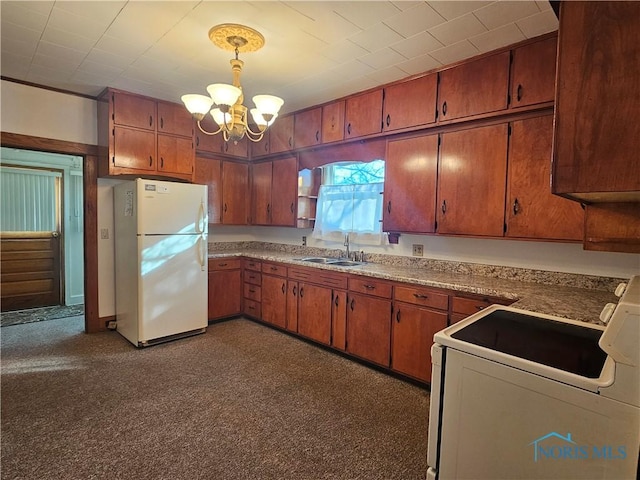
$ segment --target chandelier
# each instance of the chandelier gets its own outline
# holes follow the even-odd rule
[[[264,132],[273,124],[285,100],[271,95],[256,95],[252,99],[256,106],[250,110],[257,132],[251,129],[248,123],[247,107],[243,105],[244,98],[242,88],[240,84],[240,76],[244,62],[238,59],[238,53],[258,51],[265,43],[264,37],[258,32],[252,28],[236,24],[223,24],[212,27],[209,31],[209,38],[217,46],[224,50],[235,51],[235,58],[230,60],[233,77],[232,85],[219,83],[209,85],[207,89],[209,96],[197,94],[186,94],[181,97],[183,102],[196,121],[199,129],[206,135],[214,135],[222,133],[224,140],[236,142],[240,140],[246,135],[249,140],[257,142],[263,138]],[[211,133],[202,128],[201,122],[209,112],[219,128]]]

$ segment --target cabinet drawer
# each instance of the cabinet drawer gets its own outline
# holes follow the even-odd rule
[[[261,303],[252,300],[246,299],[244,301],[244,313],[249,316],[256,318],[261,318]]]
[[[254,271],[253,271],[247,270],[249,271],[244,271],[244,273],[243,278],[245,283],[247,283],[260,286],[262,282],[261,281],[261,274]]]
[[[349,277],[348,287],[350,292],[356,292],[379,297],[384,298],[391,298],[392,294],[392,285],[387,283],[382,282],[366,277]]]
[[[447,310],[448,308],[449,299],[447,294],[424,288],[409,286],[394,286],[394,299],[398,301],[424,306],[426,306],[442,310]]]
[[[287,276],[287,267],[283,265],[279,264],[271,263],[262,263],[262,272],[273,275],[282,276]]]
[[[487,298],[474,298],[456,297],[452,297],[452,312],[457,313],[469,315],[476,313],[481,310],[489,306],[495,302]]]
[[[288,278],[295,280],[300,280],[324,286],[335,288],[346,289],[347,287],[347,276],[344,274],[329,272],[325,270],[309,268],[289,268]]]
[[[208,271],[217,270],[224,270],[241,269],[241,259],[236,259],[221,258],[217,259],[208,259]]]
[[[261,270],[261,262],[259,261],[253,260],[249,260],[245,259],[244,262],[244,267],[246,270],[250,270],[260,272]]]
[[[247,299],[252,300],[256,302],[261,302],[261,286],[255,285],[248,283],[244,283],[244,298]]]

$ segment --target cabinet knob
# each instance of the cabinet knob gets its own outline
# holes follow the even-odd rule
[[[163,117],[161,117],[160,120],[160,127],[161,129],[165,128],[163,126],[164,122],[163,121]]]
[[[428,296],[423,294],[413,293],[414,297],[418,299],[427,299],[428,297]]]
[[[286,287],[284,281],[281,288],[283,294],[285,294],[286,290]]]
[[[152,156],[149,156],[149,166],[151,167],[153,163],[153,161]]]
[[[227,205],[225,202],[223,209],[223,210],[226,214],[227,210]]]
[[[443,200],[441,208],[441,210],[444,216],[444,213],[445,215],[447,209],[446,200]]]
[[[294,203],[292,202],[290,206],[290,209],[291,213],[294,213]]]
[[[354,300],[353,297],[350,304],[350,308],[352,312],[354,309],[355,298]]]
[[[349,123],[347,127],[347,132],[350,136],[351,132],[351,123]]]
[[[161,168],[163,168],[163,165],[164,161],[162,156],[161,159],[161,166],[160,164]]]
[[[386,118],[386,126],[389,127],[390,125],[390,114],[388,114]]]
[[[516,198],[513,203],[513,214],[516,215],[520,212],[521,208],[517,198]]]
[[[339,297],[337,294],[335,297],[334,303],[336,307],[338,307],[339,301]]]
[[[320,137],[320,133],[318,129],[315,134],[316,142],[319,142],[320,138],[318,137]]]
[[[396,322],[399,323],[401,318],[400,308],[399,310],[398,308],[396,315]]]
[[[300,286],[299,293],[300,298],[303,298],[304,294],[304,289],[305,288],[301,287]]]
[[[521,101],[522,97],[522,86],[520,83],[517,88],[517,93],[516,97],[518,102]]]
[[[445,116],[447,112],[447,103],[446,100],[443,104],[442,109],[443,116]]]
[[[293,296],[296,296],[297,292],[297,286],[294,285],[292,291]]]
[[[389,199],[387,207],[388,214],[389,213],[390,215],[391,211],[391,202]]]
[[[151,114],[149,117],[149,126],[151,127],[153,124],[153,119]]]

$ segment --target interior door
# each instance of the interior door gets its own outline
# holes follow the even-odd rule
[[[62,245],[61,230],[61,185],[62,173],[58,171],[21,167],[2,167],[2,211],[0,217],[0,272],[1,312],[61,304],[63,291],[61,277],[61,249]]]

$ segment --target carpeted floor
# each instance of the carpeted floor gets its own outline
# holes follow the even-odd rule
[[[206,334],[138,350],[115,332],[84,335],[82,316],[43,323],[31,323],[2,330],[1,421],[1,479],[281,479],[424,479],[426,474],[426,443],[429,400],[427,391],[243,318],[209,326]]]
[[[42,321],[84,315],[84,304],[68,306],[61,305],[5,312],[0,313],[0,325],[2,327],[22,324]]]

